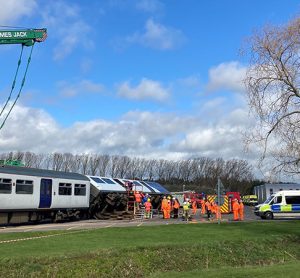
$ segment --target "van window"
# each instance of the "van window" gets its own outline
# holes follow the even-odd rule
[[[300,204],[300,196],[287,196],[285,197],[286,199],[286,204]]]
[[[278,196],[274,198],[274,204],[281,204],[282,200],[282,196]]]

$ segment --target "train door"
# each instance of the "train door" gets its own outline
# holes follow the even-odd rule
[[[41,179],[40,188],[40,199],[39,208],[50,208],[52,200],[52,179]]]

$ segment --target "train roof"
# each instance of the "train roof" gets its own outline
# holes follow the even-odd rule
[[[152,181],[144,181],[147,185],[151,187],[157,192],[168,194],[170,194],[170,192],[160,184],[156,182]]]
[[[76,173],[70,172],[66,172],[50,170],[33,168],[14,166],[13,166],[4,165],[0,166],[0,173],[11,174],[27,176],[35,176],[49,178],[50,178],[70,179],[74,180],[89,181],[89,180],[86,176]]]
[[[126,192],[126,189],[122,186],[116,182],[111,178],[96,176],[88,176],[90,175],[86,176],[89,178],[91,184],[100,191],[113,192]]]

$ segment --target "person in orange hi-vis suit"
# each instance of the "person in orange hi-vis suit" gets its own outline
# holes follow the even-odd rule
[[[192,203],[193,215],[195,216],[196,215],[197,207],[197,202],[194,200]]]
[[[152,208],[151,200],[152,199],[148,198],[144,205],[145,207],[145,218],[148,219],[151,217],[151,206]]]
[[[217,220],[221,220],[222,216],[221,215],[221,211],[220,207],[216,201],[215,206],[215,210],[216,218]]]
[[[135,199],[136,208],[139,210],[140,209],[140,205],[143,197],[143,193],[142,195],[139,191],[135,191],[134,193]]]
[[[200,200],[201,208],[201,214],[204,215],[205,213],[205,203],[204,199],[202,199]]]
[[[179,212],[180,205],[178,201],[174,196],[173,198],[173,215],[174,219],[177,219],[178,217],[178,210]]]
[[[244,205],[241,199],[240,198],[239,205],[239,210],[238,211],[240,220],[244,220]]]
[[[171,206],[172,206],[171,202],[171,198],[169,195],[167,198],[166,213],[166,217],[164,218],[169,219],[170,219],[171,211]]]
[[[207,215],[208,220],[210,220],[211,216],[211,207],[212,209],[211,204],[207,198],[205,204]]]
[[[233,208],[232,206],[233,214],[233,219],[234,221],[238,221],[239,219],[239,204],[237,199],[235,199],[233,203]]]
[[[161,210],[163,213],[163,218],[166,219],[167,213],[168,200],[167,200],[166,196],[164,196],[162,201],[161,204]]]

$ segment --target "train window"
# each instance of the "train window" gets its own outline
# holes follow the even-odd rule
[[[117,179],[113,179],[114,181],[123,186],[124,185],[121,181]]]
[[[33,181],[29,180],[16,180],[16,194],[33,194]]]
[[[71,195],[72,193],[72,184],[70,183],[59,183],[59,195]]]
[[[111,179],[107,178],[102,178],[103,181],[108,184],[115,184]]]
[[[0,181],[0,194],[10,194],[12,191],[12,180],[10,179],[1,178]]]
[[[74,195],[81,196],[85,196],[86,194],[86,185],[84,184],[75,184],[74,191]]]
[[[99,179],[101,178],[95,177],[91,177],[91,179],[98,183],[104,183],[103,180]]]

